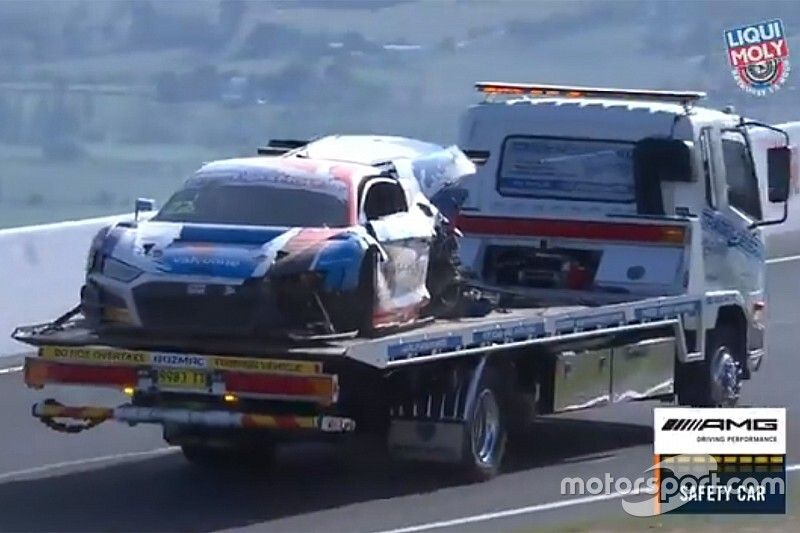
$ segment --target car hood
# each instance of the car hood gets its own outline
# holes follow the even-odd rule
[[[264,276],[277,260],[287,259],[295,254],[311,255],[314,250],[321,250],[330,238],[348,234],[348,228],[326,229],[227,226],[149,221],[134,227],[117,226],[111,229],[106,236],[103,245],[107,255],[147,272],[164,274],[244,279]]]

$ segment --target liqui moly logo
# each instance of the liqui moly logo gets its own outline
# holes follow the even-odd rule
[[[788,45],[782,20],[773,20],[728,30],[725,34],[729,62],[734,79],[742,89],[753,94],[762,95],[774,92],[786,81],[790,70]]]

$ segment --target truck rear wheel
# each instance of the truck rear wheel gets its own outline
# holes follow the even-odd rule
[[[677,388],[679,404],[697,407],[734,407],[739,399],[742,372],[741,363],[744,359],[741,351],[747,348],[740,345],[739,336],[733,327],[727,324],[721,324],[707,334],[705,361],[681,365],[679,369]]]
[[[466,415],[466,422],[464,426],[462,466],[469,479],[473,481],[484,481],[492,478],[498,473],[504,456],[507,436],[507,429],[505,407],[499,376],[495,369],[488,367],[481,378],[470,411]]]

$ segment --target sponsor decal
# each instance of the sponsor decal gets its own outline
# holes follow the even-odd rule
[[[261,169],[250,169],[237,172],[233,171],[229,173],[218,173],[200,172],[187,181],[187,186],[204,186],[209,184],[218,183],[250,185],[261,185],[279,188],[297,189],[317,192],[333,196],[342,201],[346,201],[348,197],[348,187],[346,183],[325,172],[316,173],[311,171],[307,173],[299,169],[291,169],[263,168]]]
[[[724,215],[710,209],[703,209],[701,222],[703,230],[713,234],[715,242],[704,242],[704,247],[722,254],[729,248],[736,248],[742,251],[745,255],[758,260],[764,260],[764,246],[761,240],[757,236],[746,230],[738,227]]]
[[[706,296],[706,303],[714,305],[722,304],[727,303],[732,303],[737,301],[736,295],[732,294],[723,294],[721,295],[712,295]]]
[[[201,356],[193,355],[170,353],[153,353],[151,356],[151,363],[155,366],[165,366],[189,368],[205,368],[208,366],[207,359]]]
[[[698,300],[693,300],[689,301],[635,309],[635,316],[637,320],[667,318],[676,317],[680,315],[694,316],[700,313],[701,309],[701,302]]]
[[[205,295],[207,287],[205,284],[191,283],[186,286],[187,294],[190,295]]]
[[[525,339],[533,337],[539,337],[544,335],[544,322],[527,324],[498,328],[492,328],[473,332],[473,343],[480,343],[498,341]]]
[[[415,356],[421,353],[428,353],[442,350],[455,349],[463,345],[462,337],[458,336],[444,336],[424,340],[395,344],[388,347],[387,354],[390,360],[406,358],[410,356]]]
[[[729,453],[752,454],[786,454],[786,425],[785,408],[741,408],[719,409],[669,408],[657,408],[654,413],[655,437],[655,454],[675,453],[712,454]]]
[[[618,312],[605,314],[574,317],[558,320],[555,325],[557,333],[566,331],[590,329],[594,328],[621,324],[626,321],[624,312]]]
[[[40,350],[40,357],[51,360],[62,361],[74,361],[107,364],[114,364],[135,365],[146,364],[150,362],[150,354],[146,352],[122,350],[73,347],[44,346]]]
[[[218,370],[238,371],[264,373],[318,374],[322,372],[322,363],[309,361],[282,360],[270,359],[240,358],[215,356],[211,358],[211,368]]]
[[[128,366],[151,365],[161,367],[186,368],[265,373],[317,374],[322,373],[322,362],[216,356],[162,352],[150,352],[95,348],[45,346],[40,349],[40,357],[44,359],[109,364],[119,364]]]
[[[788,44],[783,24],[780,18],[758,23],[727,30],[724,34],[729,63],[733,77],[739,87],[749,93],[761,96],[775,92],[786,82],[790,69]]]

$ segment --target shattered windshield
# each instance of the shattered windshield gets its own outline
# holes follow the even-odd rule
[[[189,187],[176,192],[153,220],[175,222],[257,226],[304,227],[342,227],[348,225],[347,207],[346,202],[332,195],[319,192],[296,189],[271,187],[262,185],[208,185],[200,187]]]
[[[597,140],[513,136],[505,140],[497,182],[498,191],[505,196],[523,196],[564,200],[621,203],[633,203],[635,195],[632,155],[634,147],[632,143]]]

